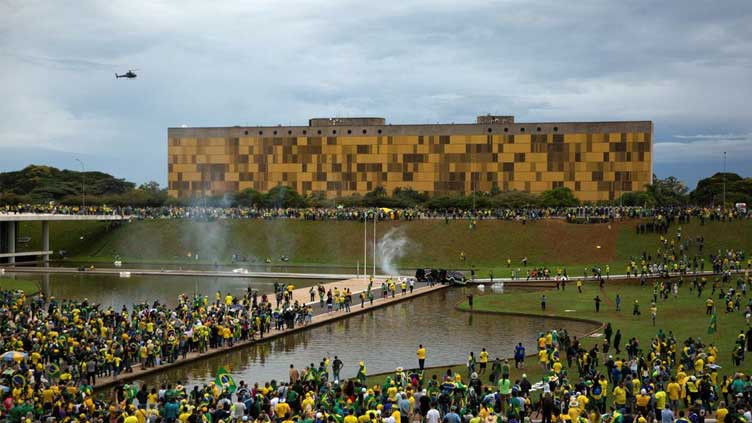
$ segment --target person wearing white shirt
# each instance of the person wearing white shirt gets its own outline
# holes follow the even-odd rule
[[[432,403],[430,408],[426,415],[426,423],[439,423],[440,421],[440,414],[438,410],[435,408],[436,404]]]

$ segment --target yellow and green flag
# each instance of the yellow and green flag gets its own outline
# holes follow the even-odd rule
[[[717,328],[717,317],[715,311],[714,311],[710,319],[708,329],[708,334],[713,334],[716,332]]]
[[[223,368],[220,368],[215,379],[215,383],[219,386],[224,390],[232,394],[234,393],[237,387],[233,378],[232,375]]]

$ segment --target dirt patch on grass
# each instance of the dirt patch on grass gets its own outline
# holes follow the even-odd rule
[[[546,245],[546,249],[557,262],[582,264],[599,263],[605,263],[613,261],[616,255],[616,243],[620,224],[594,224],[580,225],[568,223],[560,220],[550,220],[536,223],[546,228],[542,231],[542,240]]]

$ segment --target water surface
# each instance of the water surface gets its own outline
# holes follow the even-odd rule
[[[572,334],[580,335],[595,327],[587,323],[535,317],[505,316],[483,313],[469,313],[456,310],[454,304],[465,297],[465,291],[471,289],[480,294],[473,288],[451,288],[351,317],[326,325],[265,341],[231,352],[171,369],[159,374],[145,377],[139,382],[151,385],[179,381],[188,386],[207,383],[213,379],[220,366],[229,370],[237,381],[243,380],[249,383],[286,379],[290,364],[300,368],[314,362],[317,367],[323,357],[338,355],[345,364],[341,375],[348,378],[356,375],[359,360],[364,360],[369,374],[393,371],[398,365],[407,368],[418,367],[415,352],[419,344],[424,344],[428,351],[426,366],[464,363],[470,350],[477,353],[485,346],[492,357],[512,357],[516,342],[522,342],[529,352],[534,352],[538,333],[545,330],[565,328]]]

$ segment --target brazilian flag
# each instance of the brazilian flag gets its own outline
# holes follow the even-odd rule
[[[26,380],[21,374],[17,374],[12,377],[12,384],[14,387],[21,388],[26,386]]]
[[[708,329],[708,334],[713,334],[716,332],[717,328],[717,317],[715,311],[714,311],[710,319]]]
[[[54,378],[55,378],[59,377],[60,373],[60,369],[58,365],[54,363],[50,363],[46,365],[45,369],[49,377]]]
[[[232,375],[223,368],[220,368],[215,379],[215,383],[226,391],[233,395],[237,387],[233,378]]]

